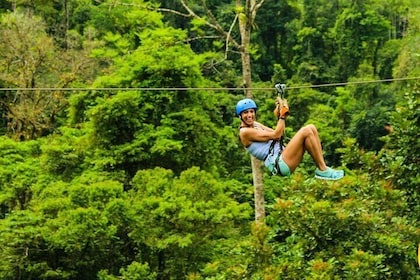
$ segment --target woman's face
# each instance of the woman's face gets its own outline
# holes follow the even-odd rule
[[[241,118],[244,123],[248,125],[252,125],[255,120],[255,110],[253,109],[248,109],[242,112],[241,113]]]

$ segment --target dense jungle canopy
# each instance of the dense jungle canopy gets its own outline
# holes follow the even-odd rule
[[[420,107],[420,2],[415,0],[323,0],[207,1],[177,0],[2,0],[0,8],[0,279],[50,279],[152,280],[175,279],[206,280],[264,279],[420,279],[418,256],[420,240]],[[308,154],[291,178],[273,177],[263,168],[266,215],[263,223],[255,222],[253,180],[249,156],[239,142],[235,103],[244,97],[239,20],[246,16],[247,6],[260,3],[251,32],[250,44],[253,96],[258,105],[258,120],[274,126],[275,82],[286,83],[291,114],[287,121],[287,136],[291,137],[303,125],[312,123],[318,126],[327,164],[345,169],[345,178],[332,183],[314,179],[314,166]]]

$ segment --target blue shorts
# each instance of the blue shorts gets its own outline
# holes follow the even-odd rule
[[[284,162],[282,158],[282,154],[280,154],[278,162],[278,166],[279,172],[282,176],[289,176],[291,175],[291,171],[288,165]]]

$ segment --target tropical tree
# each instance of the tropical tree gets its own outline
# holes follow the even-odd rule
[[[0,210],[1,208],[0,217],[4,218],[12,212],[14,211],[27,209],[29,203],[30,203],[33,193],[32,185],[38,181],[38,176],[41,169],[36,159],[39,154],[39,144],[35,142],[22,143],[18,143],[6,137],[2,136],[0,140],[1,153],[0,170]]]
[[[376,10],[372,6],[371,2],[354,1],[352,5],[346,7],[338,17],[334,29],[334,33],[338,47],[338,66],[337,70],[339,74],[338,79],[344,81],[357,71],[360,65],[364,62],[373,67],[373,75],[376,75],[377,55],[378,51],[388,39],[388,31],[390,28],[390,24],[388,20]]]
[[[214,257],[213,253],[225,250],[231,245],[231,239],[240,238],[241,233],[246,232],[248,223],[252,212],[248,203],[239,203],[231,196],[239,191],[241,187],[236,181],[217,181],[209,174],[196,168],[189,169],[181,174],[178,178],[174,178],[171,171],[158,168],[151,171],[139,171],[133,179],[133,188],[129,193],[136,210],[136,216],[142,221],[142,226],[137,226],[132,235],[141,253],[141,259],[149,264],[152,271],[158,272],[158,279],[181,278],[198,271]]]
[[[168,28],[155,28],[139,34],[142,44],[133,51],[126,45],[127,53],[120,57],[115,57],[111,67],[113,73],[98,78],[95,84],[98,87],[121,87],[146,88],[146,90],[112,92],[106,91],[82,92],[72,97],[71,104],[72,126],[88,118],[88,130],[91,136],[91,143],[96,149],[96,155],[92,153],[91,162],[109,170],[124,170],[130,179],[139,169],[160,166],[171,169],[178,174],[189,167],[199,166],[206,170],[225,173],[232,168],[223,158],[222,153],[231,154],[237,147],[233,130],[223,122],[226,118],[231,119],[227,111],[226,104],[232,103],[232,98],[226,95],[184,90],[183,88],[197,87],[208,84],[199,70],[204,57],[195,55],[184,42],[185,32]],[[120,36],[108,36],[117,47],[127,41]],[[113,48],[110,47],[96,50],[97,56],[106,57]],[[152,87],[166,87],[177,85],[173,91],[149,89]]]
[[[0,56],[1,60],[0,67],[1,72],[0,77],[1,85],[12,90],[3,92],[0,102],[6,123],[6,132],[14,138],[22,140],[33,139],[49,134],[60,124],[67,104],[67,92],[55,88],[64,88],[76,83],[80,84],[90,79],[92,73],[89,67],[93,65],[91,60],[86,56],[90,44],[81,45],[77,36],[70,40],[73,44],[72,49],[65,52],[58,50],[55,46],[52,38],[47,35],[45,22],[39,17],[25,13],[16,12],[3,15],[0,27],[0,33],[3,39],[0,43]],[[49,90],[42,90],[50,87],[54,88]]]
[[[225,47],[228,51],[231,45],[240,53],[241,63],[242,80],[240,84],[244,89],[245,97],[252,98],[252,92],[251,83],[252,79],[251,70],[251,55],[252,51],[251,42],[251,35],[257,12],[263,4],[264,0],[258,1],[252,0],[248,0],[244,2],[240,1],[236,1],[235,5],[229,5],[231,8],[234,7],[234,17],[229,29],[224,28],[223,24],[215,16],[210,6],[203,2],[203,6],[197,7],[183,0],[179,1],[185,13],[184,14],[174,10],[165,8],[160,10],[179,14],[192,19],[194,24],[199,27],[203,26],[214,30],[224,39],[226,43]],[[251,162],[252,166],[255,191],[255,216],[256,220],[263,221],[265,217],[263,188],[261,168],[261,162],[251,156]],[[239,36],[240,40],[233,36],[233,28],[238,21]]]

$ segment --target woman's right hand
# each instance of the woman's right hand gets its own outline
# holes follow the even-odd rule
[[[276,100],[275,105],[276,103],[276,107],[274,111],[274,115],[278,118],[284,118],[288,116],[289,112],[289,107],[286,99],[281,99],[279,96]]]

